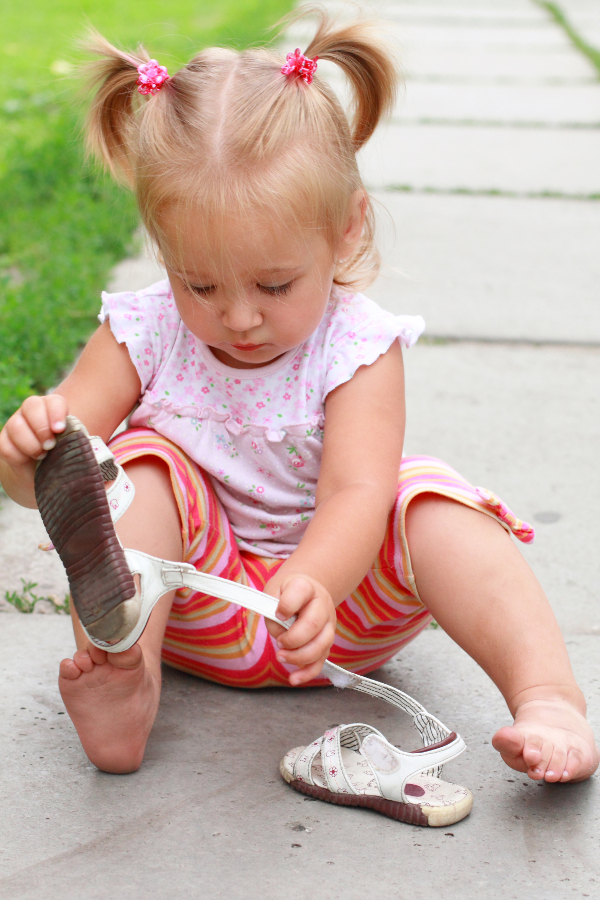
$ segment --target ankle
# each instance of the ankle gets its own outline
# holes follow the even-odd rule
[[[574,682],[569,684],[543,684],[531,686],[520,691],[506,701],[514,718],[519,711],[533,704],[548,703],[566,704],[572,707],[585,717],[587,708],[585,699],[581,690]]]

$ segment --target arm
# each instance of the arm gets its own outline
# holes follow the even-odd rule
[[[335,608],[361,583],[378,553],[384,538],[389,515],[396,498],[405,422],[403,365],[400,346],[396,341],[389,350],[371,365],[359,368],[351,380],[335,389],[326,400],[326,422],[322,465],[317,487],[316,511],[298,548],[284,563],[265,587],[266,592],[279,598],[278,615],[284,620],[296,613],[300,618],[285,635],[275,624],[267,627],[280,640],[280,660],[302,667],[290,679],[293,684],[304,683],[317,675],[333,641],[335,626]]]
[[[64,430],[64,419],[68,413],[78,416],[90,433],[108,440],[120,423],[131,411],[140,395],[141,382],[125,345],[117,342],[110,329],[109,323],[105,322],[96,331],[86,346],[74,369],[51,395],[28,397],[21,407],[8,421],[0,433],[0,480],[7,494],[21,505],[32,508],[37,507],[33,484],[36,462],[50,447],[54,434]]]

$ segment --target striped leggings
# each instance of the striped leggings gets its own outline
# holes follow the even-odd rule
[[[431,457],[413,456],[402,460],[396,503],[391,514],[384,543],[372,567],[356,590],[338,606],[336,636],[329,655],[330,661],[363,675],[382,665],[422,631],[432,619],[419,597],[409,555],[405,531],[405,517],[409,502],[422,492],[442,495],[498,519],[504,527],[525,542],[533,541],[533,529],[519,519],[492,493],[472,486],[446,464]],[[288,676],[292,668],[276,661],[276,645],[267,630],[263,618],[254,613],[208,595],[186,589],[177,592],[168,621],[162,651],[163,661],[173,667],[225,685],[252,688],[289,685]],[[147,455],[159,457],[168,467],[181,521],[184,560],[200,570],[261,589],[283,562],[239,550],[224,511],[206,475],[182,450],[150,429],[136,428],[118,435],[111,443],[112,452],[122,465]],[[311,685],[327,684],[327,680],[317,679]]]

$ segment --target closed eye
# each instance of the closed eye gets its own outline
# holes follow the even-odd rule
[[[193,285],[189,285],[189,289],[194,293],[200,296],[206,297],[213,293],[215,289],[214,285],[205,286]]]
[[[293,281],[290,281],[282,285],[265,285],[259,284],[258,286],[260,290],[270,295],[275,296],[282,296],[286,294],[290,291],[292,287]]]

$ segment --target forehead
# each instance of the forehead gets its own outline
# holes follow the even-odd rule
[[[212,273],[217,275],[225,271],[279,274],[300,268],[328,253],[329,247],[326,237],[321,231],[285,221],[275,214],[269,215],[268,211],[255,214],[222,215],[217,222],[206,217],[199,211],[178,209],[172,210],[163,216],[162,229],[166,246],[161,248],[169,266],[190,276]]]

